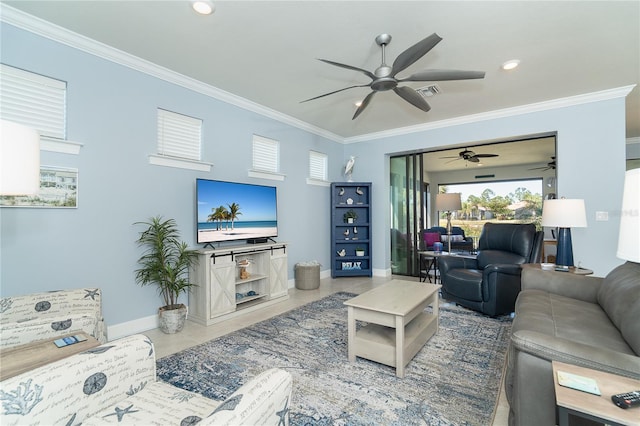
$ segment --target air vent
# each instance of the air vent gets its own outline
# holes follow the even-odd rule
[[[426,86],[422,88],[417,89],[417,92],[421,94],[422,96],[426,98],[431,97],[440,93],[441,93],[441,89],[436,85],[434,84],[432,85]]]

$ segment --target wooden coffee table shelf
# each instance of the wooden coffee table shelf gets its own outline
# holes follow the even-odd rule
[[[354,362],[357,356],[395,367],[397,377],[404,377],[404,368],[415,355],[438,330],[438,291],[442,286],[409,281],[393,280],[381,286],[360,295],[345,302],[348,307],[348,341],[349,361]],[[368,323],[356,331],[356,321],[363,321]],[[431,312],[424,312],[428,305],[432,307]]]
[[[64,358],[87,350],[100,345],[100,342],[93,337],[83,332],[72,333],[46,340],[39,341],[6,349],[0,350],[0,380],[6,379],[36,368],[59,360]],[[81,342],[59,348],[53,343],[55,340],[74,335],[81,335],[87,337],[86,341]]]

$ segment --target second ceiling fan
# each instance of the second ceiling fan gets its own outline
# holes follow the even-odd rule
[[[351,86],[301,101],[306,102],[353,88],[362,87],[369,87],[373,90],[366,96],[355,112],[352,120],[359,116],[369,104],[373,97],[378,92],[392,90],[406,101],[425,112],[429,111],[431,107],[421,95],[417,93],[415,89],[405,86],[398,86],[399,83],[415,81],[419,82],[474,79],[483,79],[486,73],[482,71],[438,70],[423,70],[404,78],[396,78],[396,75],[410,66],[427,53],[443,39],[434,33],[402,52],[395,60],[392,66],[388,66],[385,61],[385,46],[389,44],[392,37],[388,34],[378,35],[375,40],[382,49],[382,64],[373,72],[352,66],[324,59],[319,60],[332,65],[360,72],[372,79],[371,83]]]
[[[450,161],[450,162],[462,159],[469,162],[478,163],[480,162],[480,158],[485,158],[498,157],[498,154],[477,154],[473,151],[466,149],[462,151],[456,156],[439,157],[442,159],[454,159]]]

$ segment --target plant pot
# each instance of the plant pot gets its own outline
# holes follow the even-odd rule
[[[169,309],[169,306],[160,307],[158,312],[159,318],[159,327],[161,331],[167,334],[173,334],[179,332],[183,329],[186,318],[187,308],[184,304],[180,304],[174,309]]]
[[[349,224],[353,224],[354,222],[354,218],[347,218],[347,223]]]
[[[356,256],[361,257],[363,257],[365,254],[364,250],[356,250]]]

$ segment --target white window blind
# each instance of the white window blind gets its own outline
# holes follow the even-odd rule
[[[201,138],[202,120],[162,109],[158,109],[157,123],[158,139],[158,154],[161,155],[199,161],[201,158]]]
[[[0,117],[6,120],[16,122],[38,130],[41,136],[65,140],[66,136],[66,82],[61,81],[9,66],[4,64],[0,64],[0,97],[2,101],[2,107],[0,111]]]
[[[322,153],[310,150],[309,153],[309,178],[323,181],[327,180],[327,155]]]
[[[255,135],[253,137],[253,159],[252,166],[254,170],[275,173],[279,173],[279,142],[274,140]]]

